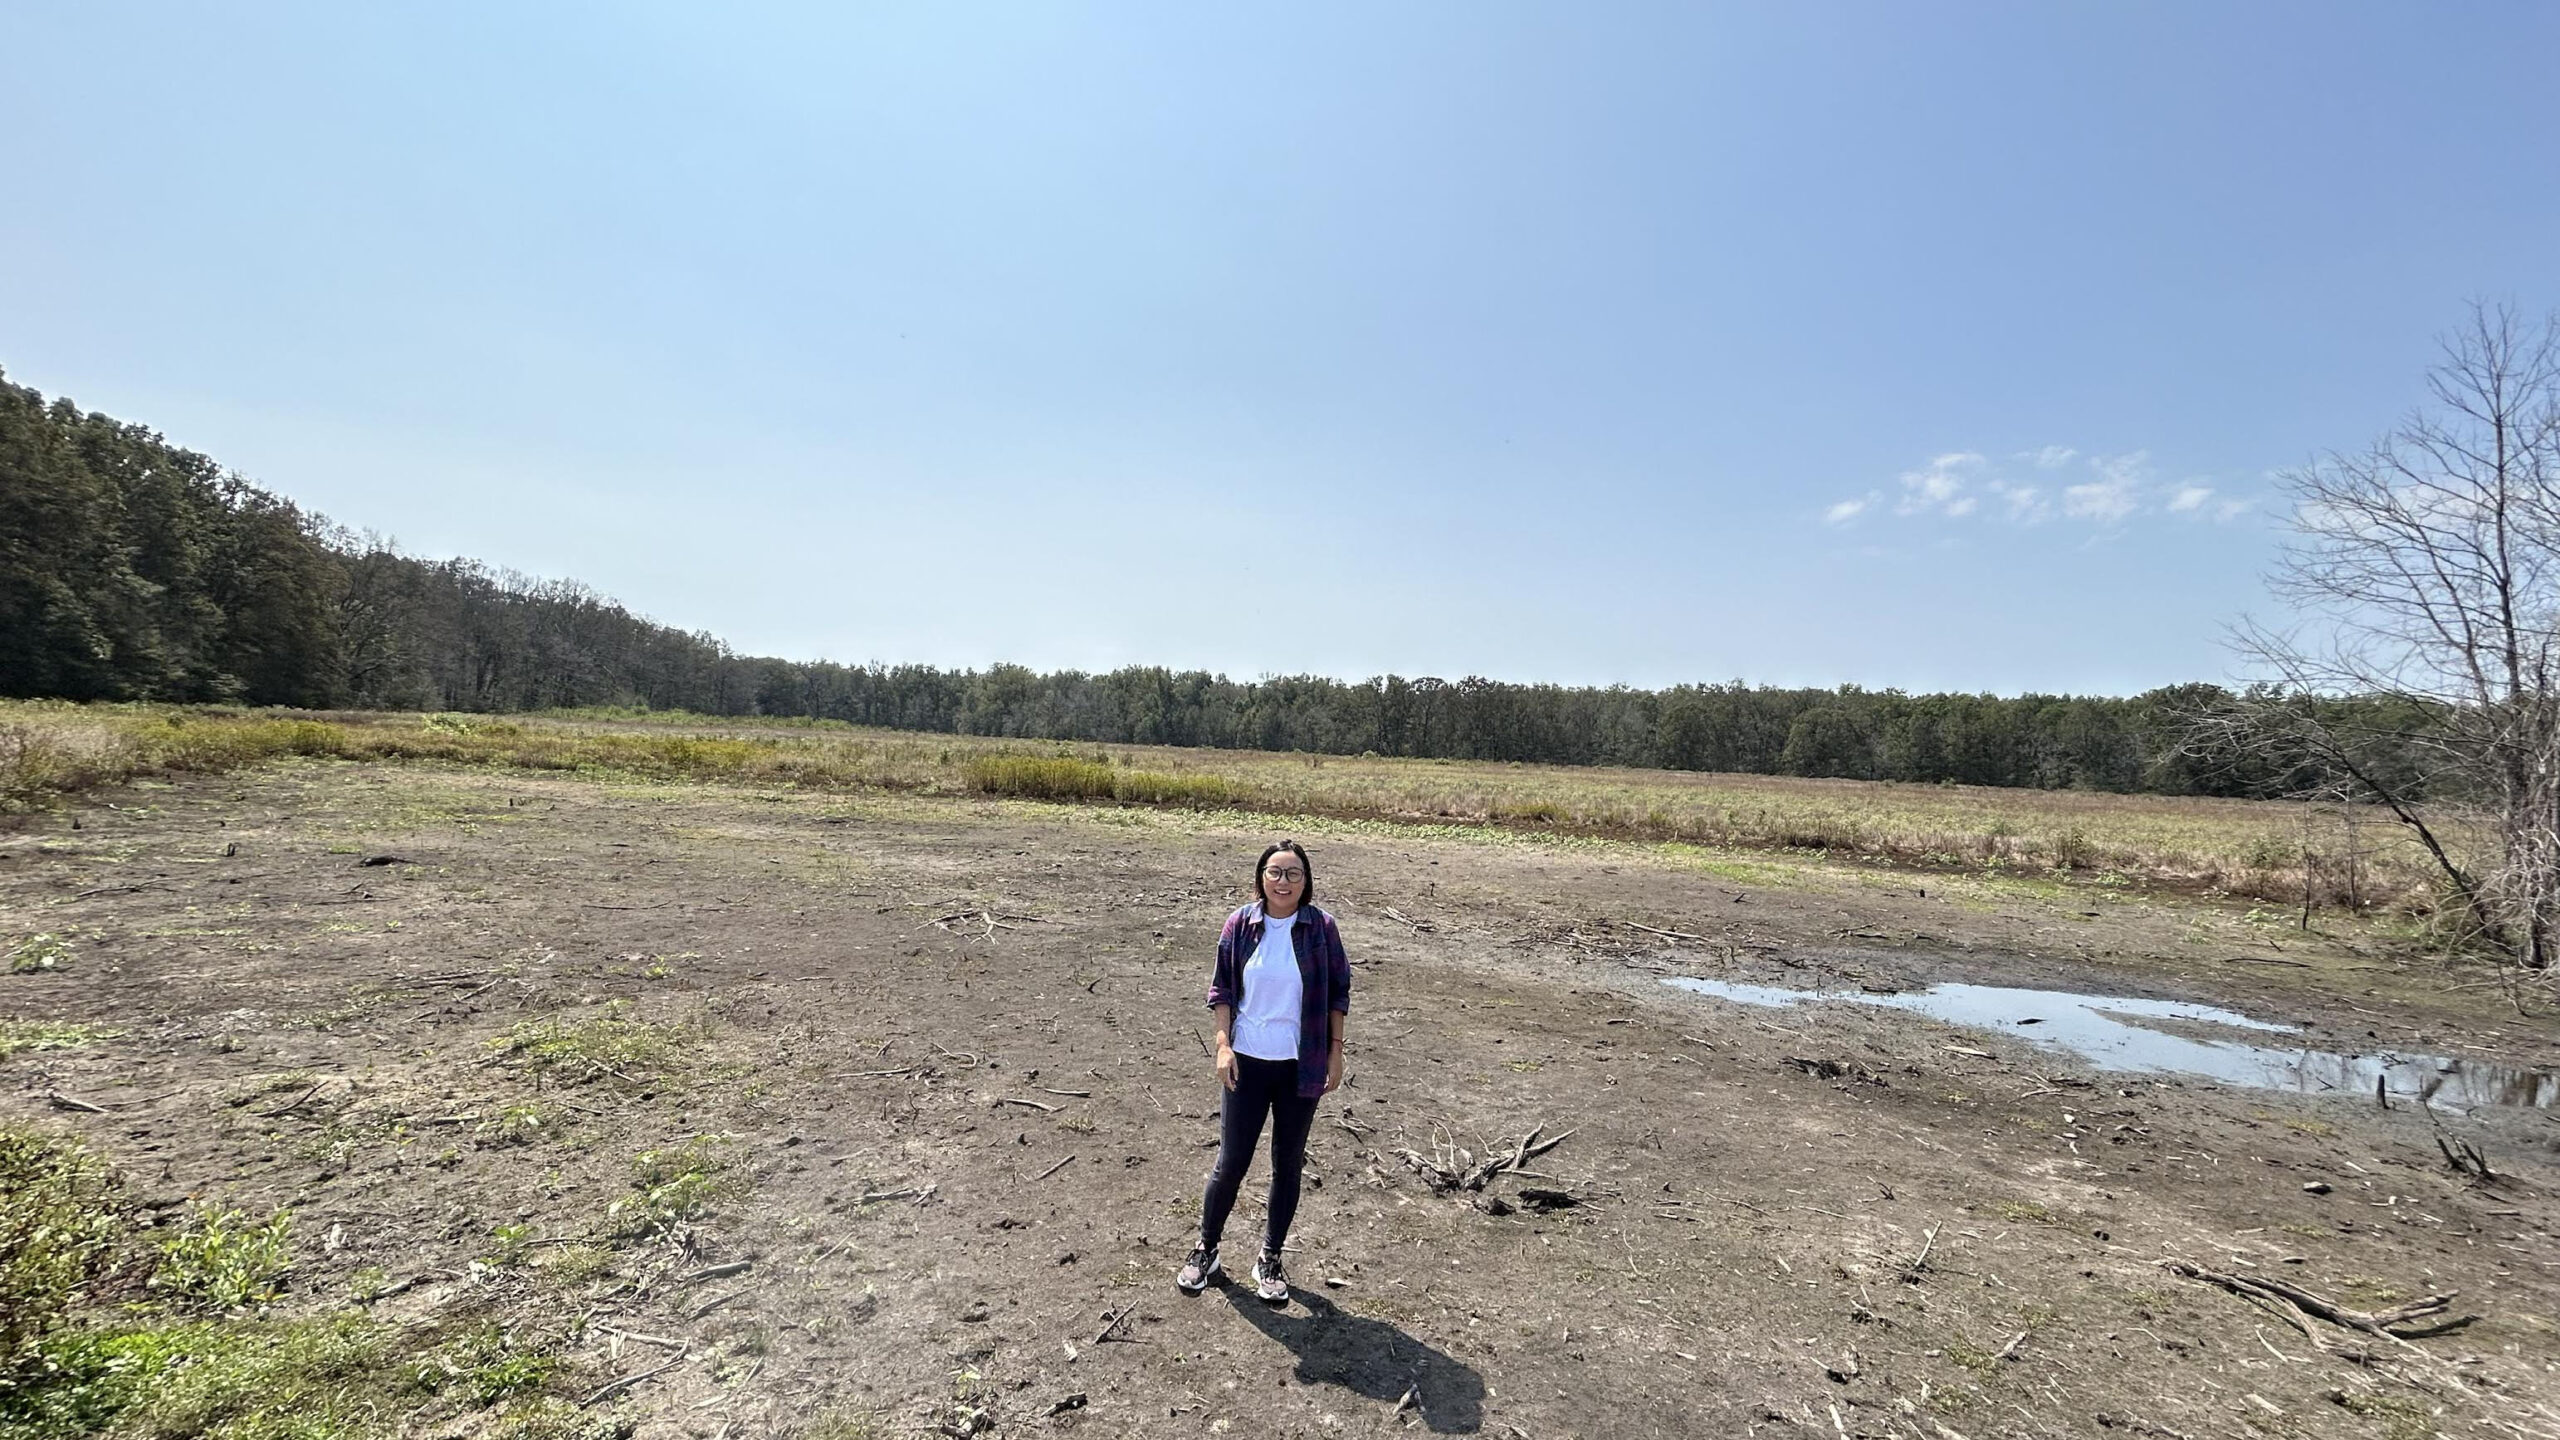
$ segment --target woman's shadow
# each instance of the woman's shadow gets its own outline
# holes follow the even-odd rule
[[[1297,1360],[1296,1379],[1303,1384],[1337,1384],[1369,1399],[1393,1405],[1413,1391],[1418,1412],[1430,1430],[1439,1433],[1474,1433],[1481,1427],[1485,1387],[1481,1376],[1469,1367],[1384,1322],[1348,1314],[1322,1295],[1292,1291],[1303,1310],[1274,1308],[1237,1286],[1227,1289],[1228,1302],[1251,1324],[1292,1352]]]

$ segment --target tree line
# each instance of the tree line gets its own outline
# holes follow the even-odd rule
[[[2323,762],[2310,748],[2197,744],[2194,717],[2245,701],[2209,684],[2172,687],[2129,698],[1977,695],[1709,684],[1652,690],[1382,676],[1359,682],[1303,675],[1242,681],[1204,672],[1133,666],[1105,674],[803,662],[737,655],[715,637],[658,624],[574,581],[538,579],[466,559],[426,560],[333,524],[146,429],[0,379],[0,693],[21,697],[492,712],[619,706],[731,716],[803,717],[914,730],[1059,740],[1667,768],[1923,782],[2224,795],[2297,793]]]

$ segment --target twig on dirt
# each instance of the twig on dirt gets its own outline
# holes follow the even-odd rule
[[[1383,912],[1385,917],[1397,923],[1405,925],[1414,933],[1425,933],[1433,931],[1435,927],[1432,922],[1414,920],[1393,907],[1387,907]]]
[[[698,1320],[746,1295],[753,1293],[753,1287],[745,1287],[722,1295],[702,1303],[689,1312],[686,1317],[688,1322]]]
[[[981,1058],[976,1052],[953,1052],[943,1047],[937,1042],[930,1042],[938,1053],[963,1068],[974,1069],[981,1063]]]
[[[1044,1180],[1053,1174],[1062,1169],[1077,1158],[1075,1154],[1071,1153],[1054,1163],[1032,1178],[1031,1184]]]
[[[1195,1026],[1192,1032],[1204,1056],[1211,1057],[1212,1053],[1207,1042]]]
[[[56,1108],[98,1114],[106,1114],[110,1113],[106,1107],[56,1091],[48,1091],[45,1098]]]
[[[260,1118],[278,1118],[298,1108],[319,1092],[328,1082],[329,1077],[323,1077],[286,1105],[270,1110],[255,1112]]]
[[[614,1380],[599,1388],[578,1402],[580,1408],[591,1408],[643,1382],[673,1369],[682,1364],[689,1356],[689,1348],[658,1367]]]
[[[152,888],[166,888],[163,882],[152,881],[116,886],[99,887],[74,893],[70,898],[75,899],[91,898],[102,895],[135,893]]]
[[[1110,1339],[1134,1310],[1137,1302],[1133,1300],[1108,1317],[1106,1324],[1095,1337],[1093,1343],[1098,1345]]]
[[[459,1272],[442,1269],[428,1269],[358,1298],[359,1303],[370,1304],[402,1294],[432,1279],[438,1278],[455,1279],[463,1278]]]
[[[2270,957],[2252,956],[2234,956],[2225,958],[2224,963],[2252,963],[2303,968],[2314,968],[2306,962],[2295,960]]]
[[[992,1103],[1000,1106],[1008,1104],[1021,1106],[1047,1112],[1057,1111],[1060,1107],[1049,1103],[1021,1097],[999,1096]]]
[[[1039,1087],[1045,1093],[1060,1095],[1075,1098],[1091,1098],[1091,1092],[1085,1090],[1069,1089],[1045,1086]]]
[[[1681,931],[1658,928],[1631,921],[1621,921],[1630,928],[1647,933],[1675,940],[1683,940],[1701,943],[1708,943],[1705,937]]]
[[[913,1075],[921,1066],[907,1066],[891,1068],[852,1072],[837,1072],[829,1074],[826,1078],[835,1079],[874,1078]]]
[[[910,1199],[920,1204],[938,1190],[938,1184],[929,1184],[921,1188],[911,1186],[889,1191],[866,1192],[854,1201],[855,1207],[897,1199]]]
[[[2007,1361],[2015,1358],[2020,1347],[2030,1332],[2026,1330],[2022,1330],[2014,1335],[2009,1340],[1995,1356],[1996,1360]]]
[[[751,1260],[740,1260],[702,1268],[676,1278],[672,1283],[678,1286],[688,1285],[706,1280],[723,1278],[746,1273],[752,1270],[755,1262]]]
[[[642,1332],[622,1330],[606,1326],[597,1326],[600,1332],[620,1338],[659,1346],[663,1348],[678,1349],[688,1348],[689,1341],[654,1335]]]
[[[1933,1251],[1940,1227],[1932,1225],[1925,1233],[1924,1245],[1918,1255],[1901,1267],[1904,1279],[1917,1284],[1917,1278],[1928,1270],[1930,1256]]]

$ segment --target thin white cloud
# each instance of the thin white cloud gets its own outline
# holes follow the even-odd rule
[[[2065,487],[2063,504],[2064,513],[2070,517],[2093,520],[2103,524],[2114,524],[2131,515],[2139,507],[2129,486],[2120,481],[2104,480]]]
[[[1893,515],[1961,520],[1977,516],[2030,527],[2058,519],[2080,520],[2107,532],[2142,513],[2194,516],[2224,523],[2253,508],[2255,500],[2225,496],[2215,485],[2199,478],[2169,484],[2154,477],[2148,452],[2096,453],[2051,444],[1995,463],[1976,451],[1949,451],[1898,475],[1896,486],[1833,503],[1821,513],[1825,524],[1840,525],[1883,514],[1889,496]]]
[[[2051,509],[2037,486],[1994,481],[1990,488],[2005,501],[2007,518],[2015,522],[2033,524],[2047,518]]]
[[[1968,486],[1967,476],[1983,467],[1985,458],[1976,452],[1955,452],[1940,455],[1923,467],[1903,473],[1899,478],[1904,493],[1896,508],[1898,513],[1907,515],[1942,509],[1952,515],[1961,515],[1973,508],[1967,503],[1962,510],[1953,508]]]

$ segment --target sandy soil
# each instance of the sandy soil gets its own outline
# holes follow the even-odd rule
[[[1955,979],[2210,1001],[2311,1026],[2311,1044],[2560,1061],[2550,1021],[2521,1019],[2488,987],[2445,993],[2381,952],[2198,904],[1823,867],[1770,868],[1629,847],[1478,842],[1342,826],[1306,835],[1356,964],[1351,1083],[1321,1109],[1283,1310],[1236,1292],[1176,1293],[1216,1129],[1203,1000],[1211,946],[1262,834],[1160,813],[792,795],[321,762],[120,792],[0,835],[0,935],[67,935],[64,970],[0,977],[0,1014],[116,1026],[119,1038],[0,1061],[0,1113],[87,1135],[152,1192],[296,1210],[296,1305],[339,1306],[366,1272],[413,1283],[370,1308],[406,1319],[475,1308],[554,1331],[575,1359],[559,1394],[655,1370],[614,1400],[646,1436],[885,1434],[1320,1435],[1398,1430],[1520,1436],[2560,1435],[2560,1121],[2548,1108],[2427,1117],[2410,1106],[2094,1073],[2005,1038],[1866,1007],[1755,1009],[1673,992],[1662,976],[1898,989]],[[617,1234],[637,1152],[710,1135],[734,1191],[669,1236]],[[2280,1315],[2161,1265],[2276,1278],[2368,1311],[2450,1289],[2452,1327],[2404,1342]],[[520,1026],[605,1020],[672,1044],[607,1068],[492,1046]],[[1398,1152],[1491,1154],[1536,1126],[1563,1143],[1479,1192],[1438,1193]],[[2485,1185],[2446,1166],[2435,1128],[2476,1144],[2503,1179]],[[1229,1257],[1247,1256],[1261,1219],[1259,1163],[1229,1233]]]

